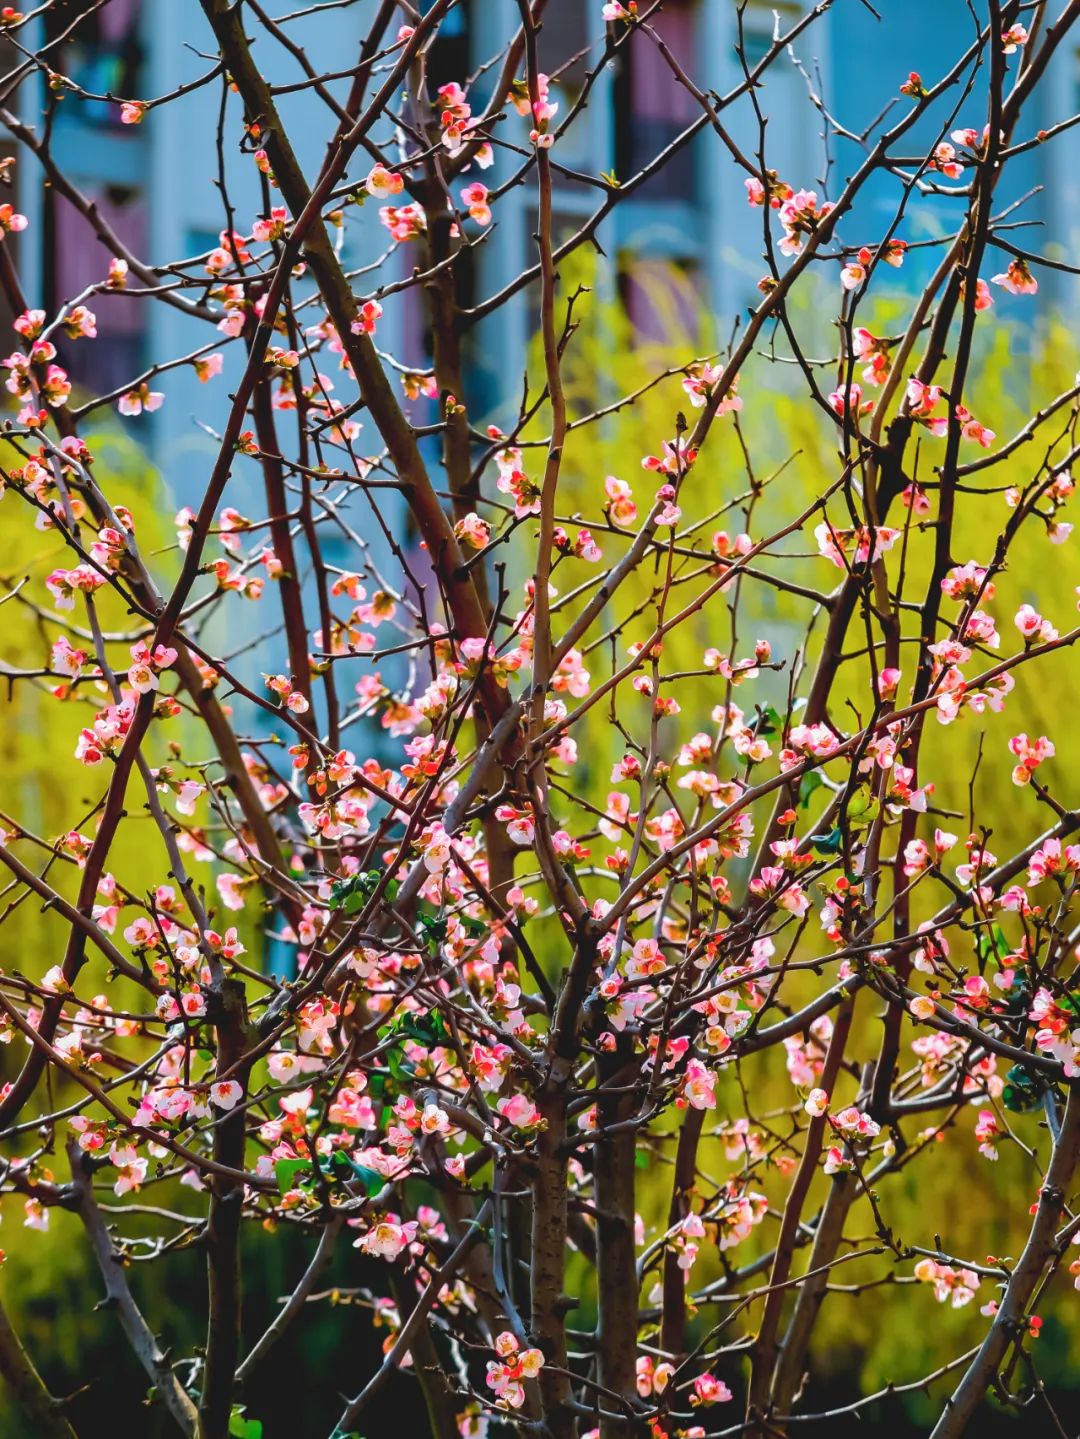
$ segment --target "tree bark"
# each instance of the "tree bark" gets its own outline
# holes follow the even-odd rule
[[[630,1126],[606,1137],[602,1132],[607,1126],[625,1124],[633,1114],[635,1103],[634,1093],[604,1094],[605,1085],[617,1091],[628,1087],[634,1076],[633,1051],[628,1043],[620,1042],[626,1053],[602,1056],[597,1068],[601,1088],[596,1119],[601,1135],[594,1148],[595,1190],[597,1213],[598,1351],[600,1384],[611,1393],[620,1395],[629,1407],[635,1407],[638,1310],[638,1288],[634,1244],[636,1132]],[[615,1401],[603,1395],[600,1439],[632,1439],[641,1429],[630,1413],[621,1418],[611,1414]]]
[[[997,1313],[981,1347],[952,1396],[933,1431],[930,1439],[959,1439],[973,1419],[1011,1344],[1022,1337],[1026,1309],[1049,1261],[1057,1255],[1056,1231],[1080,1155],[1080,1083],[1072,1082],[1060,1133],[1054,1148],[1027,1242],[1011,1277]]]
[[[76,1432],[64,1414],[61,1402],[51,1395],[13,1326],[5,1307],[0,1302],[0,1373],[26,1418],[36,1439],[78,1439]]]
[[[242,1279],[239,1240],[244,1194],[242,1185],[219,1177],[214,1179],[206,1233],[208,1306],[209,1314],[202,1393],[199,1408],[199,1439],[227,1439],[240,1352]],[[217,1072],[233,1071],[243,1057],[248,1024],[243,982],[226,978],[220,996],[221,1013],[215,1017],[218,1040]],[[243,1170],[245,1145],[245,1110],[241,1105],[218,1120],[215,1132],[214,1158],[235,1170]],[[241,1068],[235,1075],[246,1089],[247,1068]]]

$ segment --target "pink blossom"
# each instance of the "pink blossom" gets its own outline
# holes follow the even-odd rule
[[[137,389],[129,391],[120,397],[118,404],[118,409],[121,414],[128,416],[136,416],[144,411],[153,412],[160,408],[164,400],[164,393],[151,391],[146,383],[142,383]]]
[[[536,1129],[544,1124],[542,1116],[534,1103],[524,1094],[520,1092],[500,1099],[496,1103],[497,1112],[513,1127],[525,1131]]]
[[[390,170],[378,162],[369,173],[365,181],[365,188],[368,194],[379,199],[386,199],[401,193],[404,186],[404,179],[400,173]]]
[[[991,283],[998,285],[1014,295],[1030,295],[1038,292],[1038,282],[1023,259],[1016,258],[1010,262],[1005,272],[991,277]]]
[[[473,182],[461,191],[461,199],[471,218],[482,227],[491,224],[492,214],[488,199],[488,188],[479,182]]]

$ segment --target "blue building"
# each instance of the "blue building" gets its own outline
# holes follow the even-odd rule
[[[915,0],[881,7],[881,22],[858,0],[837,0],[770,69],[760,94],[767,163],[790,183],[835,195],[862,158],[854,141],[823,143],[825,124],[811,93],[853,133],[869,125],[893,101],[909,70],[932,71],[972,42],[973,24],[965,0]],[[117,106],[66,99],[58,106],[52,146],[56,161],[134,250],[158,265],[204,252],[217,242],[223,212],[212,160],[222,93],[216,80],[151,113],[141,126],[121,126]],[[620,203],[599,229],[599,285],[622,295],[634,321],[647,328],[649,267],[675,266],[726,332],[738,312],[753,301],[763,268],[760,233],[749,220],[741,180],[707,123],[656,176]],[[207,74],[216,49],[199,5],[178,0],[107,0],[55,54],[55,64],[88,91],[142,98],[164,95]],[[586,106],[557,148],[559,164],[591,176],[614,172],[623,183],[702,114],[647,36],[634,34],[617,64],[599,74]],[[725,0],[670,0],[650,22],[694,81],[722,95],[736,88],[744,73],[736,50],[741,16],[743,52],[752,66],[807,6]],[[19,167],[19,204],[32,222],[19,259],[31,301],[51,308],[104,276],[108,256],[76,211],[47,186],[29,158]],[[181,356],[207,342],[207,327],[170,307],[106,296],[97,299],[101,338],[68,356],[73,374],[101,390],[129,380],[152,357]],[[1015,218],[1033,222],[1021,242],[1028,248],[1066,255],[1080,226],[1080,181],[1075,130],[1031,151],[1001,203],[1035,192]],[[166,404],[147,429],[148,446],[180,504],[196,492],[216,444],[197,421],[212,425],[226,388],[201,388],[190,366],[165,376]],[[469,355],[472,411],[495,413],[518,396],[536,301],[526,293],[475,332]],[[604,36],[600,0],[550,0],[541,35],[541,64],[556,71],[561,114],[572,107]],[[497,52],[517,26],[517,0],[469,0],[445,20],[431,68],[437,76],[463,80]],[[496,230],[476,252],[475,297],[494,294],[535,258],[532,184],[512,188],[498,204]],[[317,11],[290,30],[318,70],[345,70],[369,24],[375,0]],[[1035,96],[1023,137],[1080,109],[1080,57],[1065,44]],[[333,121],[309,89],[280,96],[281,108],[302,160],[317,166]],[[225,159],[226,183],[241,229],[262,209],[258,172],[235,148],[237,98],[233,96]],[[873,239],[891,221],[897,201],[897,182],[882,174],[872,181],[842,235],[848,244]],[[387,304],[379,344],[411,363],[424,362],[420,306],[411,298]],[[556,198],[556,232],[568,236],[589,217],[604,197],[595,187],[559,177]],[[931,238],[947,229],[963,200],[914,198],[900,232],[909,241]],[[346,260],[359,267],[381,253],[386,237],[369,207],[370,221],[349,226]],[[747,153],[756,154],[761,131],[746,97],[723,112],[733,136]],[[304,79],[295,60],[264,36],[257,57],[277,85]],[[40,79],[23,84],[18,96],[26,123],[40,123],[45,87]],[[1071,277],[1046,271],[1041,286],[1045,299],[1059,306],[1073,294]],[[78,7],[61,7],[35,22],[39,42],[60,33]],[[919,140],[930,141],[954,104],[959,86],[927,118]],[[984,106],[977,89],[955,125],[981,125]],[[505,179],[517,160],[502,150],[486,181]],[[915,284],[934,254],[914,251],[906,278]],[[474,109],[487,100],[494,68],[481,74],[473,91]],[[413,258],[404,245],[390,263],[402,274]],[[503,132],[520,141],[513,116]]]

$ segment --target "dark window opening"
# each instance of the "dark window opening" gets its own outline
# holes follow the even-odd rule
[[[43,15],[46,38],[51,42],[71,31],[50,56],[57,69],[91,94],[111,94],[124,98],[139,98],[143,92],[142,72],[145,55],[139,31],[141,0],[116,0],[87,14],[85,0],[58,0]],[[117,104],[78,102],[78,110],[70,110],[81,123],[111,128],[122,128]],[[59,107],[61,116],[77,103],[70,100]]]
[[[430,96],[434,101],[438,89],[444,84],[456,82],[464,86],[469,72],[469,29],[467,8],[459,6],[450,12],[439,27],[435,39],[428,52],[426,69]],[[425,5],[420,8],[425,11],[429,6]]]
[[[83,301],[97,318],[98,337],[94,340],[68,341],[60,333],[55,339],[61,362],[73,380],[101,394],[128,384],[142,368],[146,304],[120,294],[96,294]],[[64,198],[47,188],[45,192],[44,259],[44,305],[50,316],[63,304],[73,302],[90,286],[105,280],[111,256],[80,212]],[[145,254],[147,233],[147,205],[139,190],[116,186],[85,187],[103,218],[129,249],[138,254]]]
[[[616,173],[625,182],[655,160],[700,114],[690,91],[678,82],[652,38],[639,32],[632,35],[624,48],[616,79]],[[694,78],[696,6],[689,0],[679,0],[665,7],[650,22],[688,77]],[[686,142],[665,161],[637,193],[651,199],[687,199],[694,189],[694,157],[692,143]]]

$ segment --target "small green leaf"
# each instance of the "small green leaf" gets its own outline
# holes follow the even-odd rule
[[[1029,1112],[1039,1106],[1045,1087],[1043,1080],[1016,1064],[1007,1072],[1002,1093],[1002,1101],[1007,1109],[1015,1113]]]
[[[228,1433],[231,1439],[262,1439],[263,1431],[262,1421],[246,1418],[244,1406],[235,1406],[231,1412]]]
[[[851,797],[847,807],[847,814],[851,820],[861,820],[865,821],[874,817],[878,808],[878,802],[867,789],[859,788]]]
[[[759,708],[759,717],[755,728],[757,735],[766,736],[777,733],[782,729],[783,723],[781,716],[774,706],[769,705]]]
[[[810,799],[816,791],[822,787],[824,783],[819,771],[813,770],[804,775],[800,783],[798,799],[798,806],[802,809],[807,808]]]
[[[822,857],[836,856],[840,851],[843,838],[841,829],[837,827],[827,834],[815,834],[810,836],[810,841],[815,853]]]
[[[436,950],[446,937],[448,927],[446,918],[441,916],[433,917],[421,915],[418,920],[418,925],[424,932],[428,940]]]
[[[380,872],[375,869],[333,882],[330,893],[330,908],[343,910],[347,914],[357,913],[362,908],[377,886],[380,878]]]
[[[411,1078],[414,1072],[414,1066],[406,1060],[400,1048],[396,1046],[386,1051],[386,1057],[387,1067],[391,1075],[395,1080],[402,1081]]]
[[[275,1176],[280,1192],[284,1194],[296,1186],[297,1176],[300,1172],[305,1172],[310,1176],[311,1165],[309,1161],[304,1159],[282,1159],[275,1163]]]
[[[350,1166],[355,1176],[363,1182],[369,1197],[373,1197],[382,1191],[386,1183],[385,1178],[376,1171],[350,1160]]]

